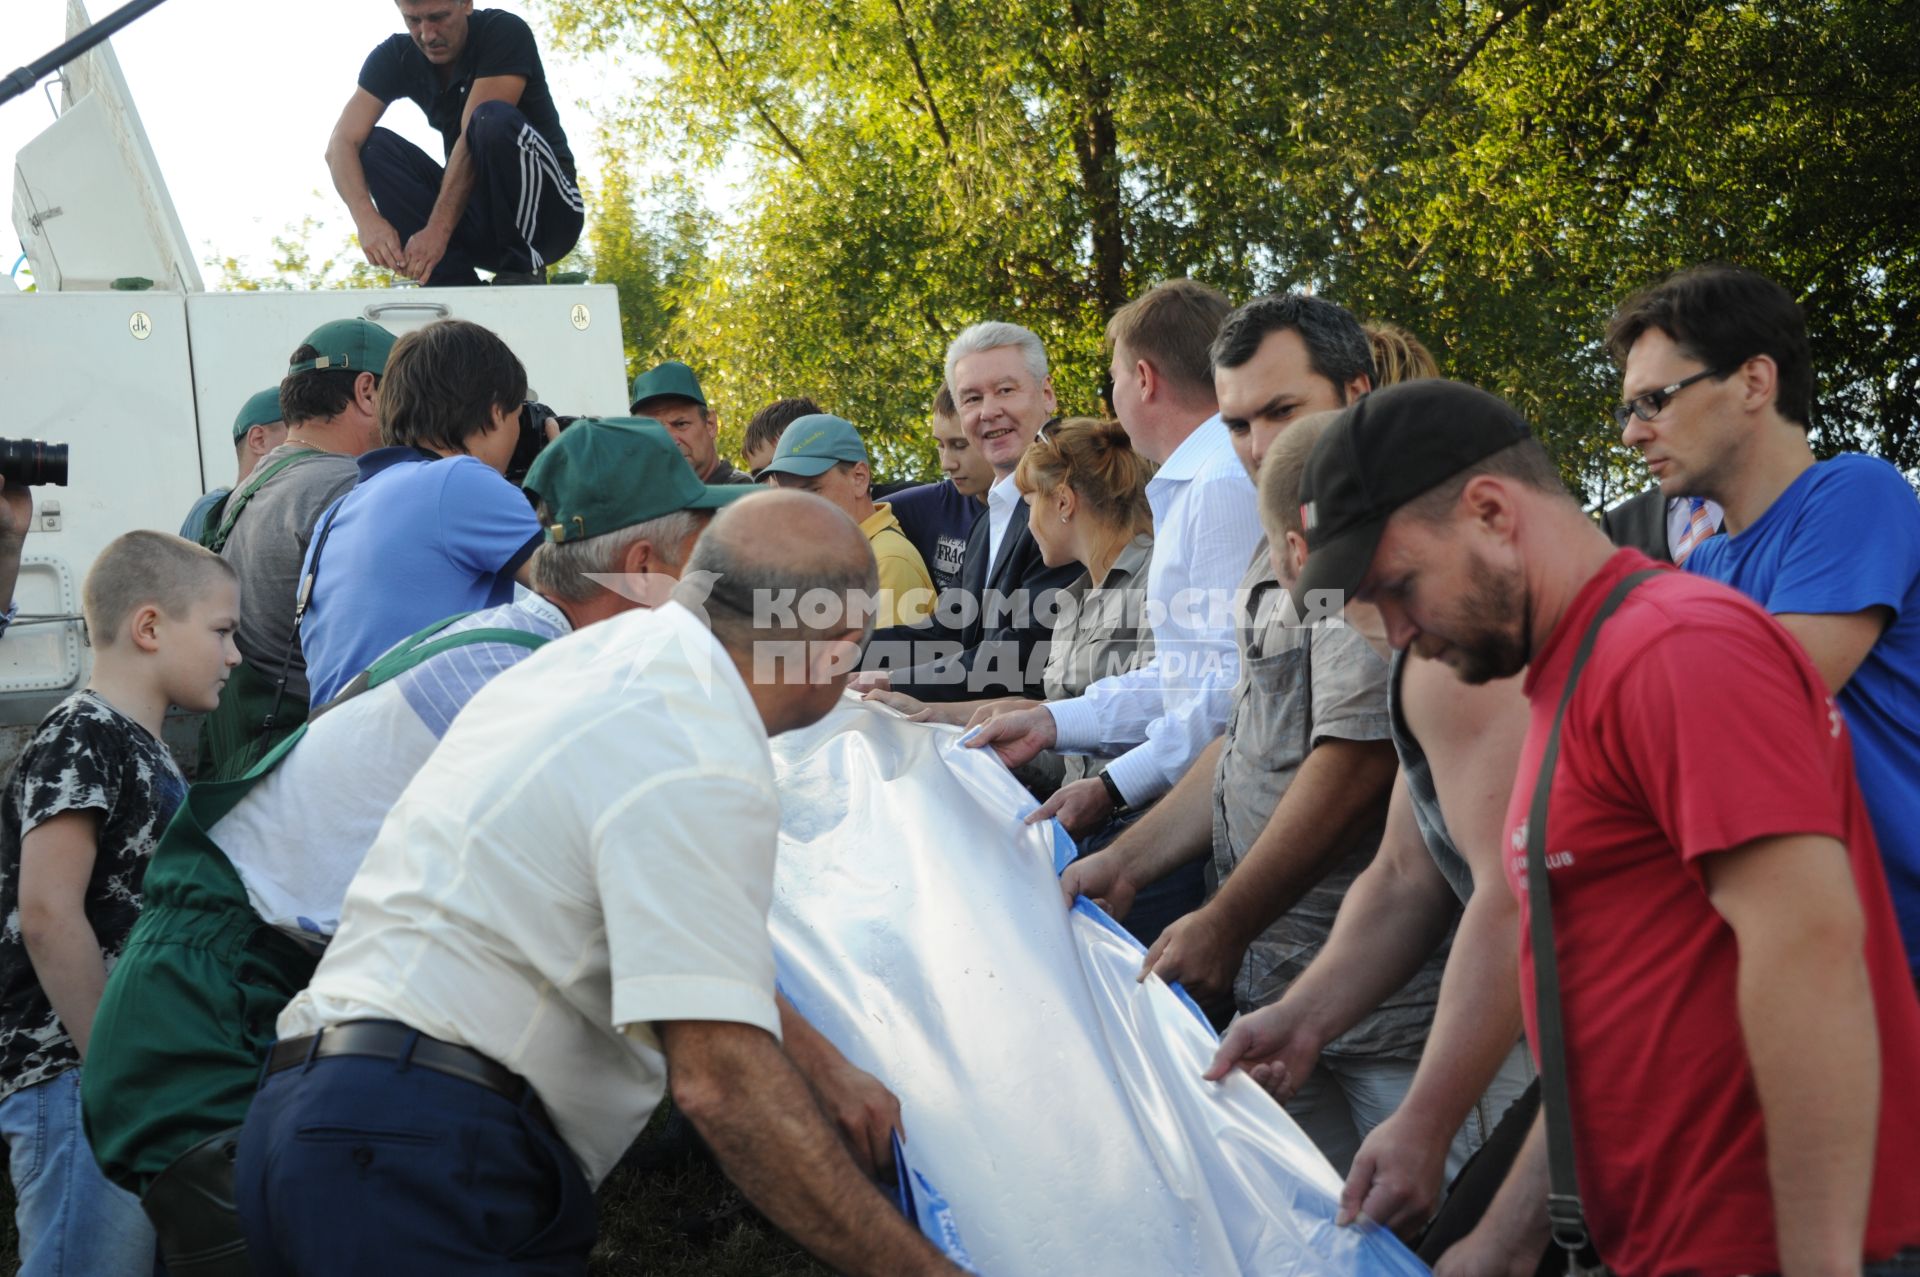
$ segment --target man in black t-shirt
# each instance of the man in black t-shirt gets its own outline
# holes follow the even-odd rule
[[[584,212],[573,161],[529,26],[513,13],[473,8],[470,0],[396,0],[408,31],[381,42],[365,60],[354,93],[334,129],[326,154],[334,183],[355,221],[362,248],[370,262],[431,285],[476,284],[475,267],[494,271],[496,283],[544,283],[546,265],[570,251],[583,228]],[[397,134],[375,126],[389,104],[402,97],[417,103],[446,142],[445,169]]]

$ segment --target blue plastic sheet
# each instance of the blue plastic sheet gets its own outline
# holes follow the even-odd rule
[[[849,698],[818,726],[775,741],[784,822],[771,924],[785,993],[853,1062],[882,1078],[901,1099],[905,1124],[903,1207],[955,1261],[990,1277],[1198,1277],[1214,1273],[1416,1275],[1427,1270],[1389,1234],[1370,1226],[1334,1227],[1339,1178],[1281,1108],[1246,1075],[1203,1082],[1217,1039],[1189,999],[1157,980],[1138,983],[1139,944],[1086,900],[1068,910],[1055,877],[1070,850],[1053,825],[1023,826],[1034,802],[992,756],[958,747],[956,730],[917,724]]]

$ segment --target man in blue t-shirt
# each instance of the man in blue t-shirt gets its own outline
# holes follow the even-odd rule
[[[474,9],[470,0],[397,0],[408,33],[383,40],[362,64],[357,88],[334,127],[325,155],[335,185],[355,222],[362,249],[370,263],[434,286],[478,283],[475,267],[495,272],[494,283],[544,283],[546,266],[569,252],[583,229],[584,209],[572,158],[529,26],[514,13]],[[389,104],[402,97],[415,102],[445,141],[445,168],[394,132],[375,127]]]
[[[1731,585],[1763,604],[1803,646],[1833,692],[1854,734],[1857,775],[1871,814],[1910,961],[1920,974],[1920,629],[1920,497],[1896,468],[1877,458],[1851,453],[1817,464],[1808,443],[1813,381],[1809,345],[1800,309],[1782,287],[1752,272],[1718,265],[1686,270],[1625,301],[1609,325],[1606,344],[1623,369],[1623,402],[1616,410],[1626,444],[1639,448],[1664,495],[1708,497],[1724,506],[1724,534],[1703,539],[1685,563],[1688,570]],[[1728,750],[1765,749],[1767,742],[1727,741]]]
[[[469,321],[448,318],[408,334],[395,345],[386,363],[380,409],[383,446],[359,457],[357,483],[317,518],[301,572],[305,609],[296,613],[313,707],[326,704],[384,651],[425,626],[449,616],[508,603],[544,533],[524,493],[504,477],[520,439],[519,412],[527,392],[525,368],[497,334]]]
[[[905,535],[920,552],[939,592],[958,586],[968,537],[975,521],[986,509],[986,493],[996,479],[992,466],[966,439],[950,389],[941,384],[931,410],[931,428],[944,480],[888,494],[888,499]]]

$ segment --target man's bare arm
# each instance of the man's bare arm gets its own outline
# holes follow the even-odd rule
[[[838,1272],[856,1275],[958,1274],[961,1270],[946,1261],[859,1172],[820,1110],[806,1084],[774,1039],[760,1028],[735,1023],[676,1020],[657,1026],[668,1062],[673,1100],[702,1136],[729,1177],[771,1222]]]
[[[1473,875],[1474,891],[1453,942],[1428,1040],[1409,1092],[1396,1112],[1371,1132],[1356,1155],[1342,1200],[1343,1221],[1358,1212],[1397,1230],[1419,1225],[1437,1205],[1451,1139],[1511,1052],[1522,1026],[1516,958],[1520,946],[1518,905],[1505,880],[1502,850],[1505,815],[1529,717],[1525,698],[1516,680],[1473,686],[1462,684],[1446,668],[1415,658],[1403,674],[1401,704],[1409,725],[1426,749],[1450,835]]]
[[[812,1088],[825,1115],[836,1125],[860,1169],[871,1176],[893,1170],[892,1136],[903,1129],[899,1101],[880,1081],[851,1063],[826,1037],[818,1032],[782,994],[776,999],[781,1018],[783,1050]]]
[[[1171,791],[1152,806],[1110,846],[1069,866],[1060,880],[1069,907],[1081,893],[1098,902],[1116,919],[1124,919],[1138,891],[1212,851],[1213,785],[1222,741],[1217,739],[1200,754]]]
[[[1779,614],[1775,619],[1792,634],[1813,661],[1830,691],[1837,694],[1848,682],[1893,620],[1893,611],[1885,606],[1875,606],[1855,613],[1839,614]]]
[[[1143,963],[1142,974],[1150,972],[1171,983],[1178,981],[1203,1005],[1231,993],[1233,973],[1250,943],[1324,877],[1350,851],[1355,831],[1377,818],[1398,769],[1392,742],[1327,739],[1312,748],[1247,854],[1207,903],[1163,931]]]
[[[9,486],[0,478],[0,612],[13,605],[25,537],[32,523],[33,500],[31,489],[23,485]]]
[[[460,134],[448,156],[440,188],[426,226],[412,236],[406,246],[405,273],[424,284],[443,256],[453,232],[465,211],[477,180],[466,132],[474,112],[484,103],[495,101],[517,106],[526,84],[525,76],[503,75],[475,78],[463,111]]]
[[[398,235],[373,202],[359,153],[387,107],[384,101],[358,86],[336,122],[324,155],[336,189],[354,222],[363,251],[371,264],[396,271],[404,265],[404,253]]]
[[[1786,1276],[1859,1272],[1871,1189],[1881,1087],[1877,1017],[1864,956],[1864,922],[1846,848],[1836,840],[1809,834],[1762,839],[1702,861],[1710,901],[1735,933],[1739,949],[1738,1014],[1764,1118],[1781,1269]]]
[[[1549,1185],[1544,1114],[1538,1114],[1508,1174],[1477,1226],[1444,1253],[1434,1267],[1435,1277],[1529,1277],[1536,1272],[1552,1237],[1547,1212]]]

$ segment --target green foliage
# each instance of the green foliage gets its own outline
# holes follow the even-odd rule
[[[259,271],[251,263],[234,256],[209,256],[202,264],[219,273],[216,289],[245,291],[338,288],[368,288],[392,286],[393,274],[368,262],[360,250],[356,236],[350,234],[337,241],[330,239],[325,221],[311,211],[297,223],[293,223],[272,238],[273,255],[264,273]]]
[[[728,225],[699,228],[704,256],[659,258],[658,236],[637,248],[643,263],[638,347],[694,361],[740,421],[766,399],[807,392],[889,442],[896,470],[923,465],[922,423],[946,341],[970,321],[991,316],[1028,323],[1049,343],[1064,409],[1097,409],[1104,316],[1154,280],[1189,273],[1240,297],[1304,286],[1411,329],[1433,346],[1447,371],[1509,395],[1541,424],[1567,470],[1596,498],[1641,485],[1604,412],[1618,390],[1597,338],[1614,304],[1633,288],[1700,259],[1731,259],[1772,274],[1805,301],[1821,369],[1818,447],[1869,446],[1908,468],[1920,465],[1920,291],[1920,58],[1920,5],[1864,0],[1358,0],[1337,6],[1278,0],[545,0],[559,37],[589,51],[665,69],[637,86],[613,132],[633,154],[664,161],[688,183],[730,180],[740,197]],[[597,228],[594,254],[611,262],[620,227]]]
[[[619,295],[626,355],[630,369],[637,371],[673,356],[668,335],[684,295],[695,288],[705,265],[712,220],[690,189],[669,182],[638,190],[630,174],[635,166],[625,145],[603,135],[604,177],[587,191],[589,213],[583,245],[575,253],[596,281],[614,284]]]

